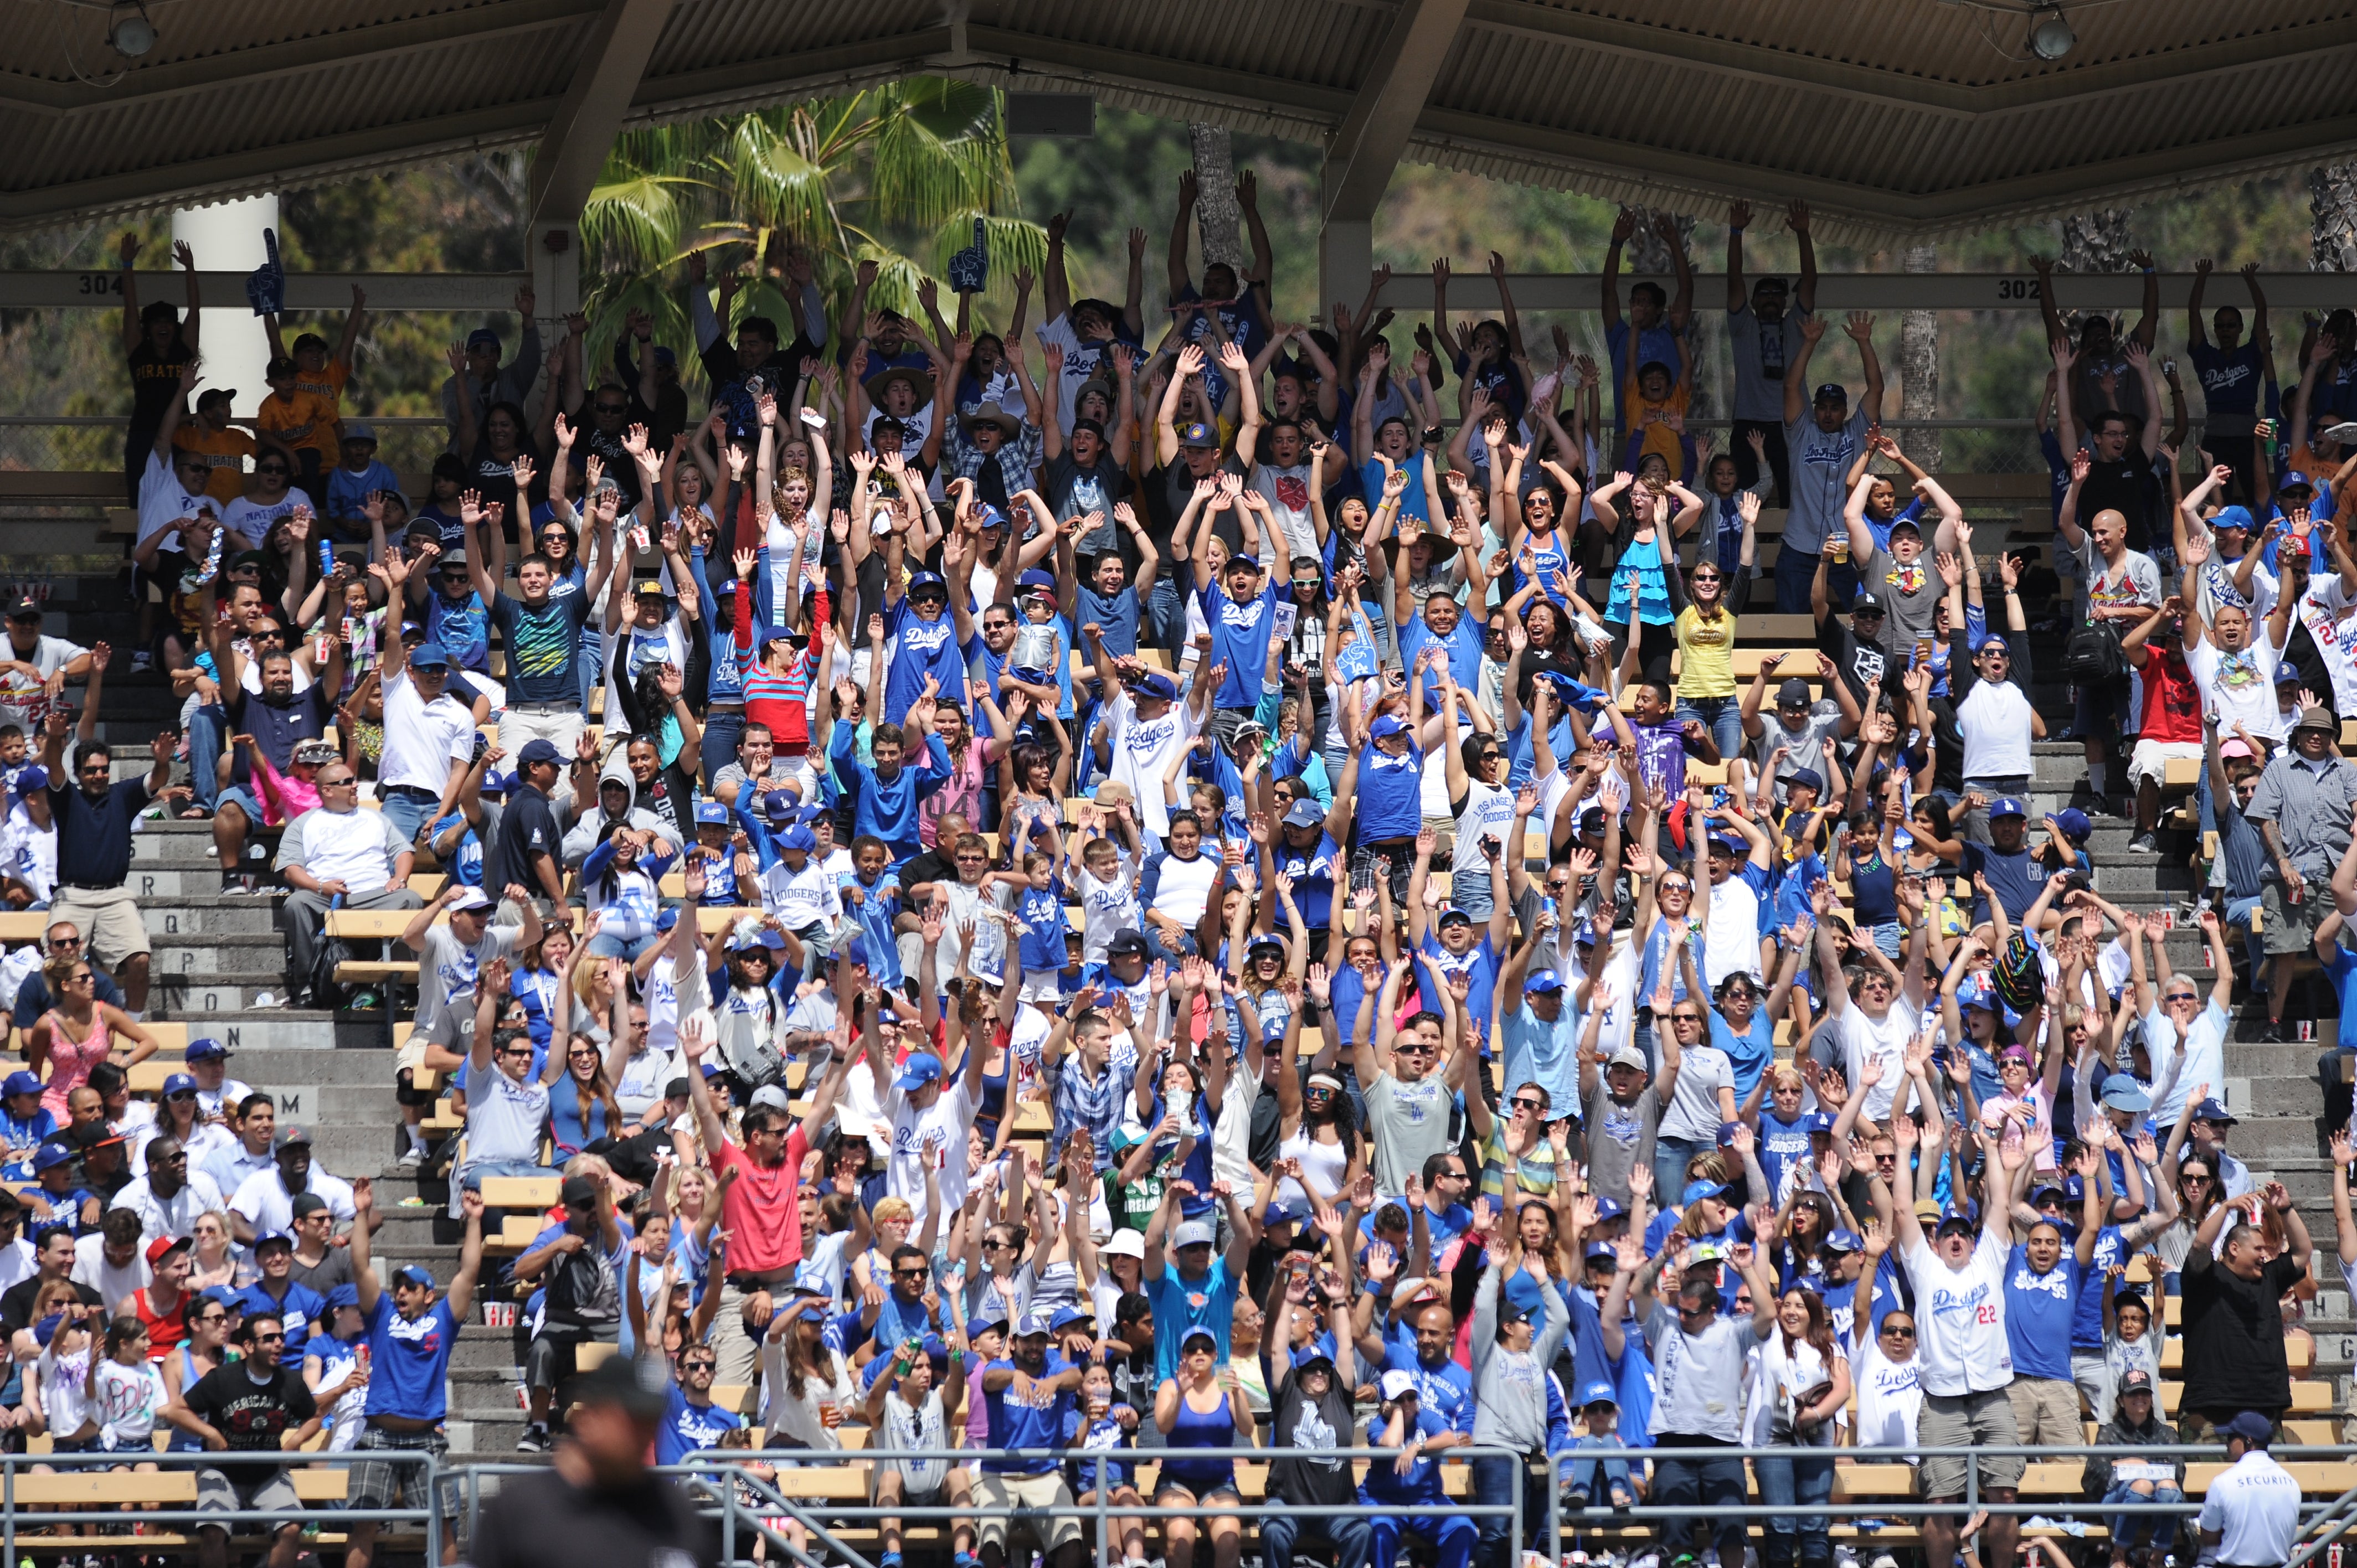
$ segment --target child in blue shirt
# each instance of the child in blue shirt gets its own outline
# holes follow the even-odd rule
[[[42,1084],[29,1070],[17,1069],[0,1081],[0,1176],[13,1182],[31,1181],[35,1176],[34,1157],[42,1144],[59,1131],[54,1115],[41,1106]]]
[[[1048,836],[1051,848],[1025,852],[1021,863],[1025,885],[1019,892],[1016,917],[1022,923],[1017,952],[1023,975],[1021,999],[1053,1006],[1060,995],[1060,973],[1067,963],[1064,903],[1054,875],[1059,853],[1054,847],[1052,829]]]

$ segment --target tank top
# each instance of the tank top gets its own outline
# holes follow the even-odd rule
[[[178,1359],[181,1387],[184,1394],[207,1374],[195,1362],[191,1349],[184,1344],[170,1353]],[[173,1425],[166,1452],[200,1452],[204,1446],[202,1440]]]
[[[1181,1388],[1176,1421],[1166,1440],[1168,1450],[1234,1446],[1237,1441],[1230,1399],[1225,1390],[1213,1383],[1220,1399],[1211,1412],[1196,1411],[1189,1402],[1191,1391]],[[1185,1459],[1174,1456],[1164,1459],[1160,1472],[1165,1480],[1184,1486],[1200,1497],[1215,1490],[1236,1489],[1232,1459]]]
[[[1297,1158],[1302,1164],[1305,1174],[1314,1178],[1318,1187],[1331,1196],[1341,1192],[1350,1162],[1340,1142],[1324,1143],[1318,1141],[1306,1120],[1298,1130],[1281,1143],[1279,1152],[1281,1158]],[[1311,1201],[1300,1184],[1288,1176],[1281,1178],[1277,1189],[1278,1201],[1301,1206]]]
[[[78,1043],[69,1036],[66,1022],[54,1008],[45,1015],[52,1029],[48,1062],[49,1075],[43,1092],[42,1103],[63,1126],[69,1115],[68,1098],[72,1090],[84,1086],[93,1067],[108,1058],[111,1052],[111,1036],[102,1013],[94,1010],[89,1036]]]

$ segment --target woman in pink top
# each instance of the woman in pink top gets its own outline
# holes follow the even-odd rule
[[[961,710],[945,703],[936,711],[935,730],[952,763],[947,783],[918,803],[920,840],[928,849],[938,845],[938,823],[942,816],[954,813],[972,828],[982,821],[983,790],[988,769],[1006,743],[1003,740],[975,736]],[[975,702],[991,707],[995,723],[1004,726],[988,697],[986,685],[977,682],[968,688]]]
[[[63,1126],[69,1118],[68,1096],[86,1082],[93,1066],[113,1057],[116,1035],[135,1042],[131,1054],[119,1059],[126,1069],[154,1054],[158,1043],[119,1008],[95,1001],[93,972],[87,961],[77,956],[51,958],[42,971],[55,1004],[28,1031],[27,1066],[37,1073],[48,1071],[41,1102]]]

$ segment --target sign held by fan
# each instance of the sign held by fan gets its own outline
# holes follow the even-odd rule
[[[979,294],[985,288],[988,275],[988,259],[985,220],[977,216],[973,222],[973,244],[953,252],[949,261],[949,280],[954,293]]]

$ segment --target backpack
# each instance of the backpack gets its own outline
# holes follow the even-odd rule
[[[2091,621],[2073,628],[2066,641],[2061,663],[2064,675],[2070,682],[2083,686],[2119,681],[2126,676],[2129,668],[2116,630],[2110,623]]]
[[[549,1274],[543,1307],[549,1321],[559,1325],[597,1326],[618,1324],[621,1317],[619,1291],[615,1269],[594,1235],[587,1244],[557,1259]],[[626,1254],[626,1264],[635,1261]]]

